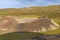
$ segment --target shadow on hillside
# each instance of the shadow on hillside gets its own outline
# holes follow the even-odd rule
[[[0,35],[0,40],[60,40],[60,34],[54,34],[50,35],[52,34],[48,35],[42,34],[41,33],[29,32],[12,32],[14,33],[9,33],[2,35]]]

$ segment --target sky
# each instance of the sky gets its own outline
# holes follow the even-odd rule
[[[60,5],[60,0],[0,0],[0,8],[21,8],[25,7],[38,6],[43,6],[56,5]]]

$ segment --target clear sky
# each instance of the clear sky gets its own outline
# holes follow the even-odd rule
[[[24,7],[37,6],[42,6],[55,5],[60,5],[60,0],[0,0],[0,8],[19,8]]]

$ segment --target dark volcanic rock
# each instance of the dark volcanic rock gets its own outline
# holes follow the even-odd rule
[[[41,36],[36,36],[28,38],[20,39],[21,40],[60,40],[60,35],[39,35]]]

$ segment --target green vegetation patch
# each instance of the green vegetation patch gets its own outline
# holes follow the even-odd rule
[[[40,35],[43,35],[39,33],[27,32],[17,32],[13,33],[10,33],[2,35],[0,35],[0,40],[15,40],[27,38]]]

